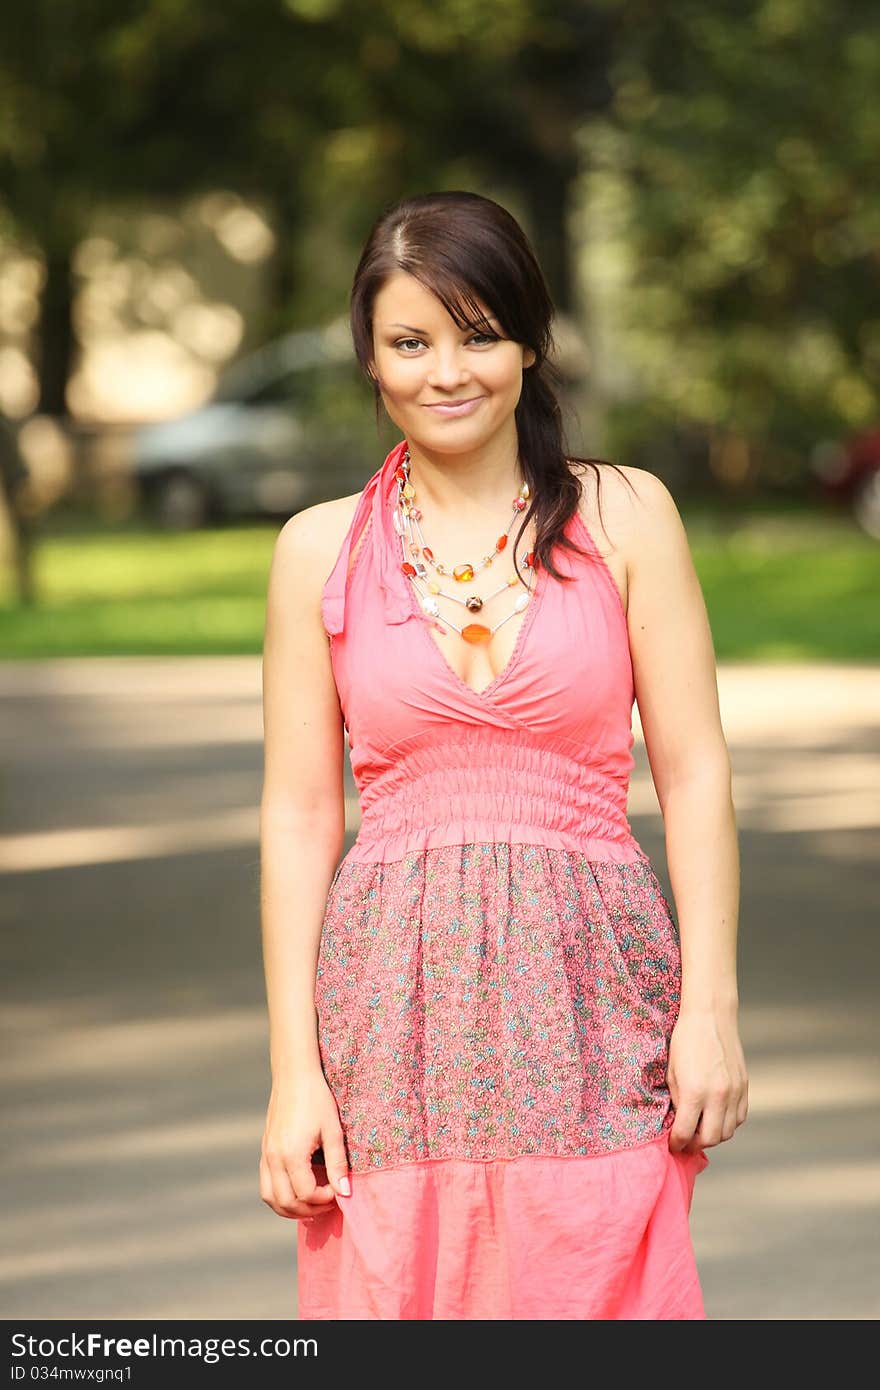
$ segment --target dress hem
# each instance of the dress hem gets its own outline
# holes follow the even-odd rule
[[[366,1168],[347,1169],[349,1175],[358,1181],[368,1177],[378,1177],[390,1173],[422,1167],[432,1167],[455,1164],[496,1166],[500,1164],[516,1164],[533,1160],[575,1161],[582,1162],[589,1159],[601,1160],[652,1146],[665,1144],[668,1149],[668,1136],[671,1126],[666,1125],[660,1134],[637,1143],[591,1153],[561,1153],[550,1151],[539,1151],[511,1156],[502,1155],[482,1158],[454,1155],[406,1160],[400,1163],[378,1165]],[[693,1153],[683,1151],[676,1153],[670,1150],[671,1157],[698,1158],[703,1160],[702,1167],[708,1166],[709,1160],[704,1150]],[[315,1167],[324,1166],[318,1162]]]

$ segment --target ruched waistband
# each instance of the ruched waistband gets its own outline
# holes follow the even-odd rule
[[[374,772],[361,794],[361,827],[348,858],[388,862],[414,850],[451,844],[490,841],[524,842],[583,851],[592,857],[630,863],[643,853],[632,834],[626,814],[628,777],[615,777],[606,767],[573,757],[568,749],[544,744],[528,735],[480,738],[478,731],[457,729],[454,735],[395,749],[386,769]]]

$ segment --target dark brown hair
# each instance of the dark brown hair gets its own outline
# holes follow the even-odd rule
[[[458,326],[492,333],[475,300],[480,299],[498,319],[506,337],[533,350],[536,361],[523,371],[522,391],[515,413],[520,460],[531,498],[515,540],[513,554],[529,517],[534,513],[536,525],[535,560],[557,579],[566,579],[552,564],[551,553],[557,543],[585,557],[587,553],[564,533],[564,527],[579,507],[583,485],[566,461],[594,467],[599,489],[601,460],[573,455],[566,450],[561,412],[557,397],[559,372],[548,358],[554,347],[551,326],[555,312],[542,271],[529,242],[515,218],[497,202],[470,191],[442,191],[406,198],[386,210],[373,225],[356,269],[350,299],[350,320],[355,353],[366,376],[372,381],[378,416],[382,389],[372,373],[374,301],[389,276],[403,270],[436,295]]]

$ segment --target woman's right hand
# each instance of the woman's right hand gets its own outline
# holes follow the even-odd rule
[[[273,1083],[262,1142],[260,1165],[260,1196],[278,1215],[292,1219],[307,1219],[329,1214],[335,1207],[337,1197],[350,1197],[347,1159],[337,1105],[322,1072],[285,1084]],[[311,1157],[319,1147],[323,1152],[328,1183],[318,1184]]]

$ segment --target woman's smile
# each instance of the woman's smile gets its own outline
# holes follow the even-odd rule
[[[480,396],[454,402],[427,403],[426,407],[431,409],[441,416],[458,417],[471,414],[486,397]]]

